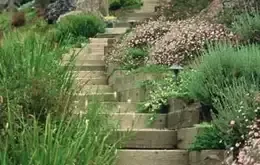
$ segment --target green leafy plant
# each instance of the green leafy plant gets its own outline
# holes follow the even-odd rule
[[[90,37],[94,37],[97,33],[104,32],[105,24],[102,19],[98,18],[97,16],[91,15],[81,14],[77,14],[79,15],[72,15],[62,18],[59,23],[58,22],[56,28],[57,32],[57,35],[56,33],[57,40],[65,39],[64,38],[64,36],[67,36],[71,38],[76,42],[78,37],[85,37],[86,39]]]
[[[260,52],[259,46],[255,45],[242,46],[238,47],[234,47],[229,44],[219,44],[221,45],[209,46],[208,50],[203,53],[202,57],[195,62],[196,66],[196,72],[192,77],[191,82],[189,86],[189,90],[192,97],[206,104],[212,104],[214,99],[219,95],[219,90],[223,89],[233,84],[233,81],[238,80],[242,78],[249,84],[255,81],[259,81],[260,74],[259,70]]]
[[[147,60],[148,55],[148,51],[147,48],[142,49],[140,48],[129,48],[126,55],[123,59],[122,63],[122,67],[125,69],[131,70],[133,69],[137,69],[137,68],[145,65]]]
[[[215,127],[211,124],[207,123],[201,123],[201,124],[194,126],[200,129],[202,129],[202,132],[197,136],[195,141],[192,144],[189,149],[189,150],[194,151],[198,151],[210,149],[225,149],[225,146],[222,140],[221,140],[222,138],[220,134],[220,131]]]
[[[174,79],[173,74],[168,72],[163,79],[152,80],[148,80],[141,83],[141,85],[145,87],[149,92],[149,94],[146,100],[141,104],[140,109],[139,111],[147,113],[160,113],[162,107],[167,105],[167,100],[174,97],[177,98],[187,99],[189,98],[189,94],[187,88],[188,84],[190,80],[190,75],[194,72],[192,71],[183,71],[185,72],[181,72],[179,76],[177,81]]]
[[[235,19],[232,24],[232,28],[233,32],[237,33],[244,41],[251,42],[251,43],[254,42],[259,43],[260,41],[260,13],[258,12],[255,12],[251,13],[244,13],[235,17]]]
[[[140,7],[141,5],[142,7],[142,0],[109,0],[109,9],[112,10],[117,10],[122,8],[125,9],[133,9],[133,8],[135,9]]]

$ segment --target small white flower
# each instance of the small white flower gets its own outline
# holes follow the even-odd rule
[[[128,98],[127,103],[131,103],[131,99],[129,99]]]

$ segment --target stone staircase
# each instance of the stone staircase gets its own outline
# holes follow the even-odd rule
[[[119,121],[120,125],[119,133],[123,135],[130,130],[135,134],[122,148],[118,150],[118,158],[117,165],[199,165],[194,157],[194,153],[189,153],[187,149],[196,136],[200,133],[200,130],[192,126],[199,122],[199,112],[195,106],[188,107],[180,101],[176,100],[170,101],[170,112],[167,114],[158,114],[155,120],[152,124],[148,124],[148,119],[153,114],[137,113],[138,102],[144,101],[138,97],[135,96],[140,95],[140,92],[130,92],[126,90],[125,86],[127,83],[121,80],[119,81],[117,76],[108,76],[105,66],[104,58],[106,50],[115,40],[119,36],[125,33],[129,29],[125,27],[116,27],[114,28],[108,28],[105,33],[97,35],[97,38],[91,38],[89,44],[82,49],[75,48],[74,51],[79,52],[76,61],[77,80],[82,83],[86,84],[81,92],[78,96],[78,105],[77,109],[83,109],[92,100],[96,99],[109,108],[111,111],[113,119]],[[150,16],[143,13],[153,13],[155,7],[158,3],[158,0],[144,0],[144,6],[129,17],[128,20],[133,19],[139,21]],[[138,78],[130,79],[125,78],[128,83],[133,84]],[[70,53],[64,57],[69,57]],[[120,91],[119,88],[125,89]],[[142,75],[138,77],[143,77]],[[132,100],[131,102],[127,100]]]
[[[79,52],[76,61],[76,65],[77,81],[86,84],[78,96],[78,108],[76,109],[84,110],[87,103],[97,99],[99,101],[110,109],[112,114],[113,120],[119,121],[120,127],[118,131],[122,136],[130,131],[135,135],[119,150],[118,155],[119,156],[117,165],[189,165],[189,153],[187,150],[190,144],[199,132],[198,130],[192,127],[192,125],[198,123],[199,118],[198,111],[193,110],[185,110],[181,109],[175,105],[170,106],[172,107],[170,114],[158,114],[155,120],[152,124],[148,124],[148,120],[153,114],[137,113],[138,102],[143,100],[127,94],[128,97],[121,97],[127,93],[127,91],[118,91],[120,85],[123,90],[125,82],[121,81],[122,85],[109,81],[104,62],[105,48],[106,47],[113,43],[113,39],[111,38],[123,33],[122,31],[118,33],[108,33],[109,38],[91,38],[89,43],[86,47],[74,50]],[[133,98],[134,102],[126,101]]]

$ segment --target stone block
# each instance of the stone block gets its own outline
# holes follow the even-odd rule
[[[168,129],[175,129],[191,127],[195,124],[198,124],[199,122],[199,111],[197,110],[181,110],[177,111],[168,113],[167,120],[167,125]]]
[[[225,150],[203,150],[201,151],[193,151],[189,153],[189,159],[190,165],[222,165],[223,162],[227,156]]]
[[[183,128],[178,130],[177,137],[178,142],[177,147],[179,149],[189,149],[191,144],[195,141],[197,135],[198,136],[203,130],[203,128],[191,127],[193,128]]]

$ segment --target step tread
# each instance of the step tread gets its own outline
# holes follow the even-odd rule
[[[118,160],[117,165],[161,165],[188,165],[189,163],[189,158],[188,151],[186,150],[161,150],[157,149],[151,150],[143,149],[145,150],[135,149],[122,149],[118,150]]]

